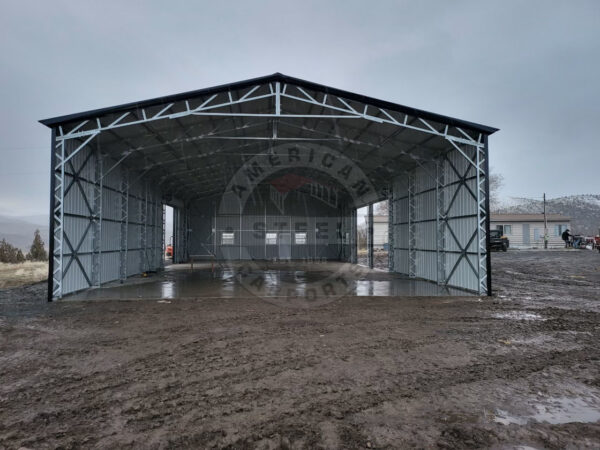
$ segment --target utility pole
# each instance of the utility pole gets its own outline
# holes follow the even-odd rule
[[[543,205],[544,225],[544,248],[547,249],[548,247],[548,230],[547,225],[546,204],[546,195],[544,192],[543,197]]]

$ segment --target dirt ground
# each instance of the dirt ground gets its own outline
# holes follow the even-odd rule
[[[46,304],[44,284],[0,292],[0,448],[361,448],[599,448],[600,442],[600,257],[597,251],[553,251],[495,253],[492,258],[496,297],[364,297],[342,298],[315,309],[282,308],[256,298],[236,299],[105,301],[66,301]]]

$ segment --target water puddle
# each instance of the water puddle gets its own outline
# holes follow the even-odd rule
[[[592,396],[586,399],[579,397],[572,398],[566,397],[556,397],[550,398],[542,405],[540,404],[534,405],[535,413],[527,416],[516,416],[502,410],[497,410],[494,421],[506,425],[513,424],[524,425],[531,421],[553,424],[561,424],[575,422],[585,423],[596,422],[600,420],[600,408],[599,403],[595,397]]]
[[[547,320],[540,315],[533,313],[529,313],[522,311],[508,311],[510,312],[492,314],[492,317],[499,319],[521,320],[530,321],[534,321],[538,320],[542,321]]]

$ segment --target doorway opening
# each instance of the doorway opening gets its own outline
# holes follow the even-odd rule
[[[357,223],[356,225],[357,253],[357,264],[364,266],[368,266],[368,224],[367,220],[368,216],[368,206],[357,209],[356,219]]]
[[[389,228],[391,219],[389,216],[389,204],[388,199],[374,204],[373,205],[373,268],[384,270],[389,270],[389,244]]]
[[[174,211],[173,207],[165,204],[163,207],[163,261],[165,266],[169,265],[173,263],[174,251],[174,229],[173,225],[174,221]]]

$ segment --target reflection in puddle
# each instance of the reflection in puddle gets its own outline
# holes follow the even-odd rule
[[[192,270],[186,265],[171,265],[163,272],[145,279],[133,278],[122,284],[109,284],[97,289],[86,291],[70,296],[71,299],[112,298],[128,299],[137,298],[174,299],[178,298],[241,297],[258,294],[264,297],[281,297],[302,298],[331,297],[348,295],[353,296],[416,296],[473,295],[462,290],[437,285],[436,283],[412,279],[396,274],[361,269],[344,263],[330,262],[319,264],[313,264],[308,268],[304,268],[300,262],[298,268],[290,265],[255,263],[255,266],[240,265],[231,267],[222,265],[216,269],[209,265],[196,267]]]
[[[524,425],[530,421],[545,422],[552,424],[561,424],[573,422],[579,422],[583,423],[596,422],[600,420],[600,408],[597,401],[594,404],[593,400],[597,400],[593,395],[587,399],[580,397],[571,398],[565,397],[558,397],[550,398],[542,405],[538,404],[534,406],[536,410],[534,414],[522,417],[512,415],[507,412],[499,409],[494,420],[505,425],[512,424]]]
[[[171,299],[175,297],[175,283],[171,281],[166,281],[161,283],[161,298],[166,298]]]
[[[522,320],[529,321],[540,320],[542,321],[547,320],[540,315],[533,313],[529,313],[521,311],[509,311],[511,312],[493,314],[492,317],[499,319]]]

